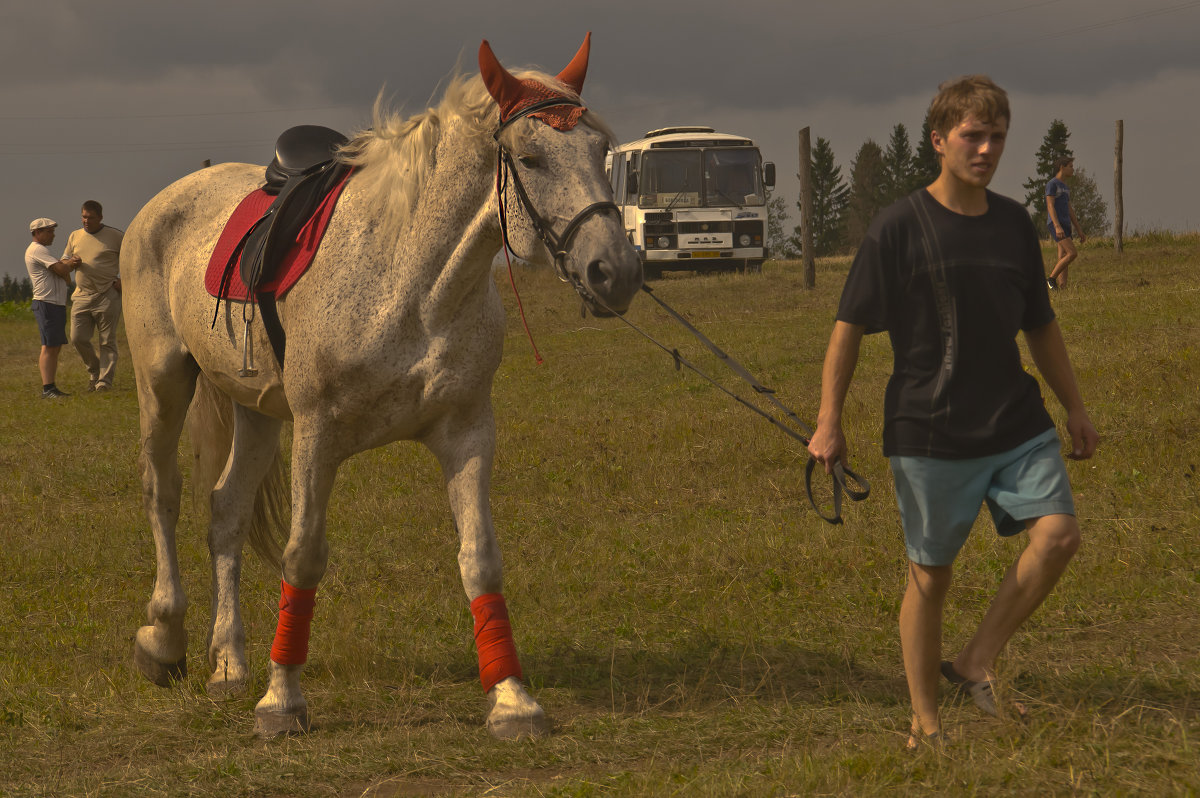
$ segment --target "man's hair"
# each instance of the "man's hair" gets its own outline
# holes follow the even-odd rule
[[[944,82],[940,86],[928,109],[928,118],[930,129],[938,132],[944,139],[955,126],[970,116],[985,122],[995,122],[1002,118],[1011,123],[1011,114],[1006,92],[985,75],[968,75]]]
[[[1074,158],[1070,156],[1061,156],[1054,162],[1054,173],[1056,174],[1062,170],[1067,165],[1073,163]]]
[[[93,200],[86,200],[82,206],[81,211],[90,211],[102,216],[103,212],[101,204],[97,201]]]

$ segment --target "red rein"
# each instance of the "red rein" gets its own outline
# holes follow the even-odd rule
[[[271,650],[271,660],[281,665],[300,665],[306,663],[310,636],[310,627],[314,612],[316,588],[306,589],[297,589],[281,579],[281,596],[279,604],[279,618],[275,637]]]
[[[489,692],[496,684],[510,676],[523,678],[516,651],[504,598],[500,593],[481,595],[471,602],[470,608],[474,619],[474,633],[478,654],[481,684],[485,693]]]

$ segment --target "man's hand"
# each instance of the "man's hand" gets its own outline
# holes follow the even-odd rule
[[[1092,457],[1098,445],[1099,439],[1098,434],[1084,410],[1068,415],[1067,426],[1071,438],[1072,450],[1068,457],[1074,460],[1084,460]]]
[[[846,451],[846,441],[840,425],[833,424],[819,425],[808,445],[808,450],[813,459],[824,467],[826,474],[832,474],[835,464],[845,461]]]

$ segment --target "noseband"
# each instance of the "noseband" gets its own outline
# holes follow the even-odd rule
[[[614,202],[608,201],[595,202],[583,208],[570,220],[560,235],[555,234],[550,224],[538,212],[531,201],[520,179],[511,153],[499,140],[500,133],[515,121],[550,107],[561,106],[581,106],[580,101],[562,97],[555,97],[532,104],[515,113],[501,124],[494,135],[499,151],[496,184],[499,220],[501,227],[503,245],[517,257],[522,257],[510,246],[508,232],[508,210],[504,197],[509,177],[538,237],[546,246],[551,253],[556,271],[561,280],[572,283],[582,298],[596,300],[579,278],[572,278],[566,268],[567,249],[573,237],[585,221],[594,215],[610,211],[620,216],[620,210]]]

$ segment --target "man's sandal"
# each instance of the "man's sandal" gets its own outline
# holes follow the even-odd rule
[[[994,696],[992,680],[976,681],[968,679],[957,672],[951,661],[941,661],[941,674],[963,694],[969,696],[977,707],[985,713],[994,717],[1001,717],[1001,713]],[[1020,702],[1012,702],[1012,706],[1017,715],[1023,718],[1027,712],[1025,708]]]
[[[940,751],[945,747],[946,738],[939,732],[926,733],[915,727],[910,729],[910,734],[906,743],[906,750],[912,752],[919,750],[923,745]]]

